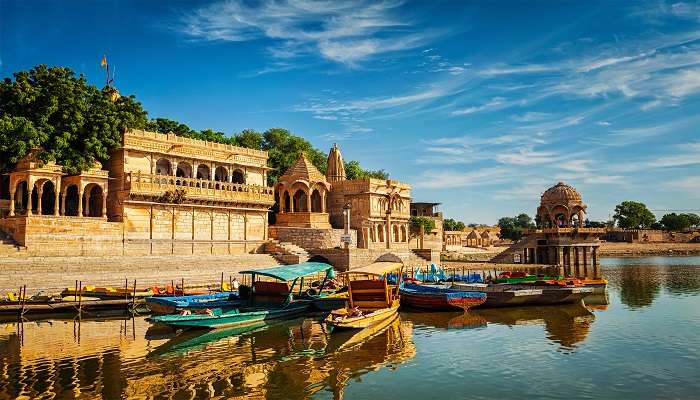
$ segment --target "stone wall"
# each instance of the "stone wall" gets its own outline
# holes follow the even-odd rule
[[[315,249],[308,252],[313,256],[312,260],[324,261],[324,259],[334,266],[336,270],[343,271],[358,268],[379,261],[392,261],[403,262],[406,268],[422,267],[428,265],[432,262],[439,262],[439,254],[431,254],[436,257],[430,261],[418,256],[411,251],[405,250],[384,250],[362,249]]]
[[[342,229],[325,229],[305,228],[274,226],[269,226],[269,237],[282,242],[288,242],[294,244],[307,250],[314,249],[343,247],[341,240],[344,230]],[[350,233],[352,240],[350,247],[357,248],[357,231],[351,229]]]
[[[58,256],[122,255],[122,223],[109,222],[100,218],[88,218],[64,216],[27,216],[0,219],[0,227],[6,234],[10,235],[17,244],[27,248],[26,255]]]

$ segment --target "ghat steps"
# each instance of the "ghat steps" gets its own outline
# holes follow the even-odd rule
[[[287,242],[282,242],[275,240],[269,240],[264,247],[265,252],[269,254],[282,263],[287,264],[294,264],[308,261],[310,257],[309,252],[297,245]]]

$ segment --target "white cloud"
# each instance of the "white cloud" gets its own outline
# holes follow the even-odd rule
[[[179,30],[192,40],[239,42],[266,38],[276,42],[267,49],[274,58],[290,58],[311,54],[316,54],[326,59],[352,66],[370,57],[385,53],[413,49],[426,43],[433,34],[425,30],[421,33],[406,33],[413,22],[398,17],[395,11],[403,2],[396,1],[373,2],[369,1],[351,2],[288,0],[266,0],[256,3],[227,0],[201,7],[182,19]]]
[[[494,97],[488,102],[482,105],[478,106],[474,106],[452,111],[450,115],[457,116],[466,115],[480,112],[492,110],[498,108],[504,104],[506,99],[502,97]]]
[[[598,121],[596,124],[600,126],[604,126],[606,127],[611,125],[611,123],[607,121]]]
[[[495,156],[496,161],[506,164],[522,166],[527,166],[552,163],[560,160],[560,156],[553,152],[549,151],[537,151],[530,148],[524,148],[515,152],[509,153],[499,154]]]
[[[679,71],[678,73],[665,79],[667,85],[667,92],[674,97],[684,97],[700,91],[700,68],[694,68],[696,69],[691,69]]]
[[[531,74],[555,71],[559,68],[551,65],[534,64],[516,65],[507,65],[501,64],[488,67],[479,71],[480,75],[491,76],[523,74]]]
[[[540,121],[549,117],[551,115],[547,113],[537,112],[528,112],[518,115],[513,115],[509,118],[517,122],[529,122]]]
[[[700,198],[700,177],[693,176],[691,177],[686,177],[678,179],[672,180],[663,185],[668,189],[680,191],[688,193],[691,197],[696,198]]]
[[[424,172],[413,186],[417,188],[441,188],[450,187],[454,188],[458,187],[481,186],[491,185],[501,183],[510,179],[510,175],[507,170],[500,168],[487,168],[479,170],[466,172],[451,170],[431,170]]]

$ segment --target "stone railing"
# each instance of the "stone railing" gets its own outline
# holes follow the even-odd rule
[[[208,180],[160,175],[156,175],[134,172],[125,174],[125,188],[133,194],[160,196],[167,191],[184,190],[188,198],[200,200],[235,202],[239,201],[274,204],[274,192],[272,188],[261,186],[212,181]]]
[[[605,228],[598,228],[576,227],[554,227],[556,228],[532,229],[524,229],[522,234],[533,234],[537,233],[554,234],[565,234],[569,233],[590,234],[605,234],[608,230]]]

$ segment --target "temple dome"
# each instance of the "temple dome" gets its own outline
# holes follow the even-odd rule
[[[541,205],[563,205],[571,203],[578,203],[582,202],[582,197],[575,188],[562,182],[559,182],[554,186],[546,190],[541,197]]]

